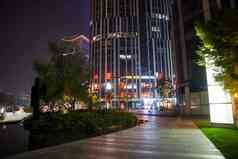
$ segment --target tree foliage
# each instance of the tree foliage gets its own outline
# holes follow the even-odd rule
[[[40,104],[39,91],[40,87],[39,86],[40,81],[39,78],[36,78],[33,87],[32,85],[31,94],[31,106],[33,109],[33,116],[36,120],[39,116],[40,110],[39,111],[40,107],[39,109]]]
[[[55,102],[63,98],[64,92],[63,86],[63,82],[59,77],[58,70],[55,64],[50,64],[52,63],[46,64],[45,64],[37,62],[36,61],[34,70],[35,69],[41,82],[40,83],[40,97],[43,101],[47,103],[51,102]]]
[[[49,49],[52,57],[49,63],[36,62],[34,68],[38,75],[41,81],[40,86],[40,96],[42,100],[46,103],[50,103],[50,102],[54,103],[59,101],[64,102],[66,101],[74,105],[76,101],[83,101],[87,99],[88,95],[87,83],[89,75],[89,71],[87,68],[88,66],[86,61],[85,56],[79,48],[75,45],[71,43],[61,41],[59,42],[49,42]]]
[[[202,22],[196,24],[196,33],[201,41],[200,45],[197,52],[200,57],[199,64],[204,66],[208,64],[206,64],[205,59],[209,59],[216,68],[219,68],[219,72],[216,76],[216,80],[224,84],[224,88],[228,90],[232,93],[238,92],[238,10],[226,10],[221,13],[206,23],[200,23]]]

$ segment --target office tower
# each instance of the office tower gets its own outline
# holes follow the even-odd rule
[[[170,22],[171,15],[170,0],[91,0],[91,20],[90,24],[91,30],[91,40],[90,61],[92,73],[91,78],[91,89],[103,102],[111,101],[115,107],[125,103],[130,106],[135,107],[145,104],[145,102],[153,102],[157,99],[162,96],[162,92],[158,89],[159,85],[159,80],[167,81],[167,83],[174,83],[174,68],[173,64]]]

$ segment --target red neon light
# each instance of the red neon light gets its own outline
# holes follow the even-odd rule
[[[111,80],[112,78],[112,74],[110,73],[106,73],[105,78],[107,80]]]
[[[94,80],[98,80],[98,78],[99,78],[97,74],[95,74],[93,78]]]

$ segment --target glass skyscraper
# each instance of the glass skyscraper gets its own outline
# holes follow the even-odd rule
[[[135,103],[144,101],[144,99],[156,99],[163,95],[159,90],[159,79],[162,79],[171,83],[174,83],[174,73],[171,41],[170,26],[171,9],[170,8],[170,0],[91,0],[91,23],[90,21],[91,33],[90,62],[91,66],[91,91],[97,94],[98,97],[103,101],[107,102],[107,100],[116,103],[113,105],[118,106],[125,102],[130,103],[136,107]]]

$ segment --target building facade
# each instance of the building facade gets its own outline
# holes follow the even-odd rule
[[[86,62],[88,63],[89,61],[89,54],[90,40],[84,35],[73,35],[75,36],[65,37],[61,40],[67,42],[74,44],[79,49],[80,49],[82,53],[85,57]]]
[[[205,21],[211,19],[211,17],[217,14],[221,10],[227,8],[233,8],[237,7],[235,0],[178,0],[174,0],[172,5],[173,15],[172,22],[174,27],[173,28],[173,49],[175,57],[175,69],[177,80],[177,101],[182,109],[184,114],[208,115],[209,111],[208,88],[206,72],[206,68],[200,67],[197,63],[198,59],[198,55],[196,54],[196,50],[199,42],[195,34],[195,23],[198,21]]]
[[[170,0],[91,0],[91,20],[90,24],[91,28],[91,36],[90,63],[92,72],[91,79],[91,91],[97,94],[100,99],[105,102],[113,102],[116,107],[124,103],[132,103],[131,105],[136,108],[137,102],[140,103],[146,98],[155,99],[162,96],[162,92],[158,90],[160,78],[169,83],[174,83],[174,69],[172,51],[171,32],[170,21],[171,15]]]

